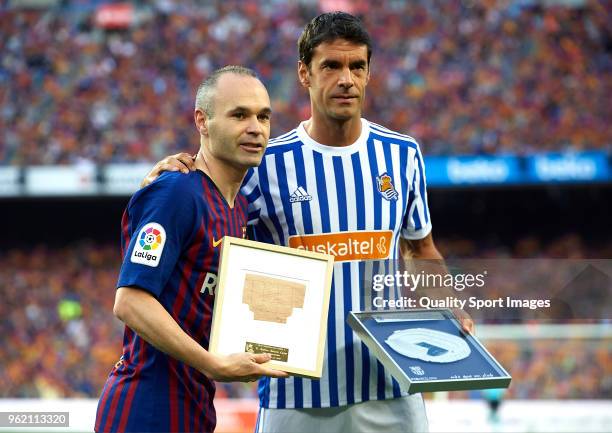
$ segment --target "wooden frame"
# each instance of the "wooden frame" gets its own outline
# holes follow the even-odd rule
[[[273,359],[267,363],[269,367],[295,375],[311,378],[320,378],[322,374],[334,258],[330,255],[225,236],[223,240],[209,349],[211,353],[225,355],[239,352],[270,353]]]

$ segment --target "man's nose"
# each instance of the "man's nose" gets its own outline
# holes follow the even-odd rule
[[[340,74],[338,85],[346,89],[350,88],[354,85],[353,76],[351,70],[347,67],[348,68],[343,68]]]
[[[261,124],[257,116],[256,115],[249,117],[249,121],[248,123],[246,132],[250,134],[259,135],[263,133],[262,125]]]

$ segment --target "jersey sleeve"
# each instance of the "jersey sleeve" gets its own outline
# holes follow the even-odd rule
[[[408,177],[410,185],[407,206],[403,221],[401,235],[406,239],[421,239],[428,235],[432,228],[428,206],[427,198],[425,168],[420,148],[417,144],[411,160],[408,164]]]
[[[124,234],[130,237],[129,243],[124,255],[117,286],[136,286],[149,292],[156,297],[159,297],[183,251],[194,234],[196,209],[195,198],[185,178],[177,177],[176,173],[169,173],[135,194],[128,205],[127,216],[123,229]]]
[[[248,225],[255,225],[258,221],[261,210],[261,204],[263,199],[259,185],[259,180],[258,173],[256,169],[251,168],[246,175],[241,188],[241,193],[247,198],[248,206]]]

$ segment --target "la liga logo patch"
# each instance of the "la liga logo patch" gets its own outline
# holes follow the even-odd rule
[[[152,227],[150,227],[142,231],[140,237],[139,242],[141,247],[145,250],[153,250],[157,249],[163,240],[160,230]]]
[[[153,222],[147,224],[141,229],[135,244],[130,259],[132,263],[136,263],[154,267],[158,266],[162,254],[166,239],[166,233],[164,228],[160,224]]]

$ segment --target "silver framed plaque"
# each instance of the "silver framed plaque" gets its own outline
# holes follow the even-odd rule
[[[476,337],[464,331],[450,310],[442,309],[415,309],[417,310],[390,311],[350,312],[347,320],[349,325],[373,354],[399,383],[401,388],[409,393],[497,388],[508,388],[512,377],[487,350]]]
[[[333,256],[324,254],[231,237],[223,237],[219,276],[215,301],[209,351],[215,354],[227,355],[238,352],[269,353],[273,359],[266,364],[272,368],[300,376],[315,378],[321,378],[327,328],[327,320],[333,268]]]

